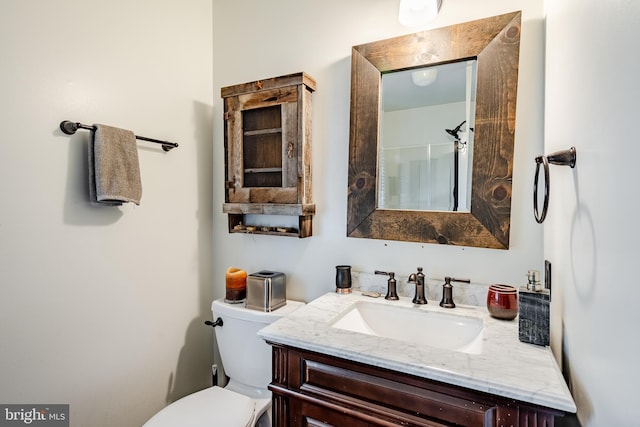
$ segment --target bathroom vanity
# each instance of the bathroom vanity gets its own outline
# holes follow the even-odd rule
[[[549,348],[520,343],[517,336],[517,322],[492,319],[484,307],[459,306],[452,310],[440,308],[435,300],[424,306],[414,306],[407,297],[396,301],[369,298],[355,292],[347,295],[327,294],[260,331],[259,335],[273,346],[273,378],[270,388],[273,393],[273,420],[275,426],[453,426],[553,426],[555,417],[575,411],[576,407]],[[459,335],[454,328],[459,323],[466,334],[470,328],[475,328],[465,344],[447,339],[448,335]],[[430,343],[419,338],[432,334],[438,339]],[[376,318],[390,321],[375,325],[367,312]],[[461,322],[449,322],[457,316]],[[402,328],[398,322],[409,322]]]

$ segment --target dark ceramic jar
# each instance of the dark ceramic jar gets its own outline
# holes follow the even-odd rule
[[[517,316],[518,312],[518,297],[517,290],[515,287],[508,285],[495,284],[490,286],[487,296],[487,307],[491,316],[498,319],[511,320]]]

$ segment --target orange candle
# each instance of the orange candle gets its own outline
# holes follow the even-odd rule
[[[226,302],[237,303],[244,302],[246,298],[246,281],[247,275],[246,271],[233,267],[229,267],[226,272],[226,295],[225,300]]]

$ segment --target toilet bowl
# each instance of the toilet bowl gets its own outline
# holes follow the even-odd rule
[[[215,328],[218,348],[224,369],[229,381],[225,387],[213,386],[182,398],[164,408],[145,423],[142,427],[243,427],[252,426],[267,427],[271,426],[271,393],[267,388],[271,380],[271,347],[256,334],[259,330],[278,319],[291,313],[305,303],[294,301],[287,301],[286,305],[272,312],[263,312],[245,308],[244,304],[230,304],[221,299],[213,301],[212,308],[214,321],[221,317],[223,324]]]

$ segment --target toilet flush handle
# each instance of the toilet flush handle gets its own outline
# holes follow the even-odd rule
[[[218,317],[215,322],[208,321],[208,320],[204,322],[206,326],[207,325],[213,327],[215,327],[214,328],[218,326],[222,327],[223,326],[223,322],[222,318]]]

